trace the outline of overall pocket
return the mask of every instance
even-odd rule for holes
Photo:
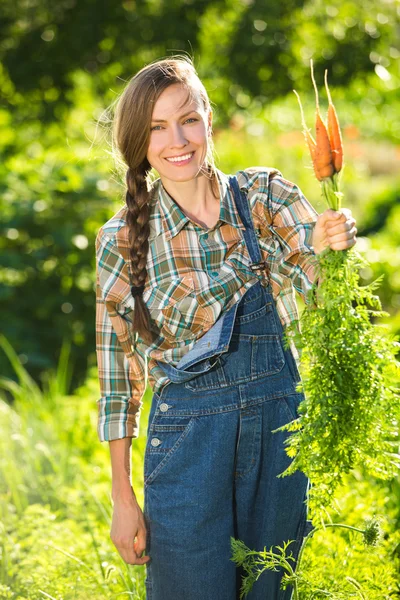
[[[229,350],[227,354],[221,356],[221,364],[225,372],[225,377],[228,383],[236,383],[242,380],[251,381],[263,377],[276,374],[282,370],[285,364],[285,358],[281,340],[279,335],[271,334],[252,335],[248,334],[239,334],[233,333],[231,339]]]
[[[254,309],[246,311],[246,313],[236,317],[232,335],[250,335],[254,336],[265,335],[269,335],[278,336],[279,333],[275,318],[273,302],[267,302],[262,304],[258,309],[254,305]],[[253,307],[251,302],[247,307]]]
[[[233,333],[231,339],[228,352],[221,354],[215,367],[203,375],[200,375],[184,384],[186,388],[195,391],[201,391],[217,389],[255,380],[270,375],[278,374],[285,365],[285,356],[279,335],[250,335]]]
[[[176,452],[178,452],[188,434],[194,425],[195,417],[189,415],[185,416],[167,416],[161,411],[164,407],[168,409],[168,403],[162,402],[157,408],[154,417],[148,427],[148,434],[147,438],[144,462],[144,481],[145,485],[149,485],[169,462]]]

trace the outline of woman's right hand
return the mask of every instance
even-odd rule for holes
[[[110,538],[124,561],[128,564],[137,565],[143,565],[150,560],[150,555],[141,556],[146,547],[146,536],[147,534],[143,512],[137,502],[133,493],[131,499],[116,499],[113,503],[113,512]]]

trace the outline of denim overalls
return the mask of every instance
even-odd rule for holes
[[[287,477],[277,478],[291,463],[283,447],[289,432],[271,432],[298,416],[297,407],[303,396],[295,390],[299,375],[291,350],[283,347],[283,330],[275,305],[270,284],[265,288],[258,281],[195,345],[176,366],[159,363],[171,380],[159,393],[153,395],[149,419],[144,466],[145,493],[144,512],[147,530],[147,553],[152,559],[147,563],[146,600],[238,600],[242,573],[231,560],[230,536],[240,539],[254,551],[295,540],[288,548],[296,559],[304,537],[313,527],[307,516],[306,499],[309,481],[300,470]],[[245,226],[244,237],[255,272],[260,267],[262,258],[253,225],[247,198],[240,190],[235,177],[230,177],[238,212]],[[279,590],[283,572],[265,571],[254,586],[246,600],[291,600],[292,586]]]

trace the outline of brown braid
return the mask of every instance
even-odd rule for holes
[[[144,287],[147,275],[146,263],[149,246],[148,240],[150,231],[149,222],[149,193],[146,177],[152,168],[146,159],[137,169],[128,168],[126,175],[127,190],[126,195],[126,203],[128,210],[126,217],[129,233],[132,286],[137,287]],[[151,343],[152,337],[150,330],[150,314],[140,292],[135,297],[135,308],[133,316],[133,328],[146,343]]]
[[[153,341],[153,333],[157,335],[156,329],[152,330],[152,323],[149,311],[143,299],[143,291],[147,275],[146,265],[149,248],[149,206],[151,194],[148,183],[151,166],[147,159],[147,151],[149,147],[152,111],[157,100],[165,89],[174,84],[181,84],[188,92],[187,103],[196,95],[202,101],[205,112],[211,111],[210,102],[206,91],[190,59],[184,56],[177,56],[154,62],[144,67],[130,80],[117,101],[113,124],[113,146],[118,163],[123,167],[127,186],[126,197],[127,213],[126,217],[129,234],[132,294],[135,299],[133,318],[133,331],[149,344]],[[219,198],[219,188],[213,158],[213,145],[211,136],[209,136],[208,152],[202,171],[205,176],[209,177],[215,198]]]

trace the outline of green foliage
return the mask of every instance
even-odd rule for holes
[[[194,0],[163,3],[158,0],[95,3],[71,0],[18,2],[3,0],[0,28],[0,124],[2,131],[0,139],[0,305],[4,338],[0,355],[1,387],[13,405],[0,401],[0,599],[50,598],[69,600],[144,596],[143,570],[124,566],[108,539],[110,514],[108,449],[97,441],[95,401],[99,395],[94,350],[94,238],[98,228],[118,209],[124,193],[103,150],[92,155],[91,141],[98,136],[93,124],[133,73],[151,60],[182,51],[191,53],[215,105],[216,145],[220,155],[220,167],[227,172],[255,164],[277,166],[289,180],[297,182],[319,211],[319,189],[304,167],[310,165],[298,127],[298,109],[291,90],[294,81],[302,95],[310,123],[315,101],[303,93],[309,86],[309,57],[313,57],[317,75],[327,66],[336,105],[345,129],[346,185],[361,236],[358,243],[370,262],[360,270],[365,283],[384,275],[380,295],[390,318],[380,317],[394,331],[400,332],[399,221],[396,143],[400,140],[396,4],[334,0],[327,5],[316,0],[283,2],[269,6],[259,0]],[[310,568],[315,586],[336,590],[348,576],[362,581],[372,599],[400,596],[400,583],[395,587],[391,574],[400,546],[393,533],[400,528],[400,477],[377,485],[374,479],[353,471],[354,481],[334,499],[344,521],[356,523],[373,509],[390,514],[388,549],[379,554],[379,571],[372,555],[359,558],[347,550],[347,540],[320,533],[305,550],[304,561]],[[134,486],[140,502],[143,498],[142,465],[145,439],[143,435],[133,443]],[[89,364],[89,380],[71,396],[65,394],[85,376]],[[146,395],[142,423],[145,427],[149,399]]]
[[[368,260],[368,265],[361,269],[360,273],[367,283],[380,275],[383,279],[383,284],[379,290],[379,294],[385,309],[390,314],[382,321],[395,333],[400,334],[400,231],[398,225],[400,217],[400,208],[398,202],[389,208],[384,228],[379,229],[377,232],[362,240],[362,247]],[[388,194],[388,200],[390,200],[390,194]]]
[[[144,600],[144,568],[126,565],[119,556],[109,539],[111,516],[109,453],[107,445],[99,444],[95,433],[96,419],[97,373],[95,368],[86,383],[72,396],[65,396],[64,372],[68,371],[68,346],[60,353],[63,357],[56,374],[47,376],[47,392],[40,391],[3,338],[2,346],[16,370],[18,383],[2,379],[1,386],[8,389],[14,399],[12,407],[0,399],[0,599],[5,600],[55,598],[59,600],[112,600],[126,595],[135,600]],[[349,529],[333,530],[327,527],[316,534],[304,549],[302,573],[314,590],[320,588],[334,592],[343,589],[347,577],[357,580],[368,593],[367,600],[392,600],[400,591],[400,582],[396,583],[400,556],[396,555],[396,548],[400,546],[400,530],[396,525],[399,518],[400,488],[396,482],[382,484],[355,471],[347,478],[336,499],[340,520],[356,528],[363,519],[372,519],[375,513],[385,514],[385,531],[381,543],[367,552],[358,540],[359,534]],[[132,442],[132,484],[141,506],[143,506],[143,478],[142,469],[147,421],[151,395],[149,389],[144,399],[140,436]],[[303,600],[315,600],[318,595],[301,596]],[[376,526],[368,529],[376,535]],[[350,583],[346,584],[348,590],[354,589]]]
[[[54,124],[45,130],[38,121],[20,124],[18,113],[12,115],[1,108],[0,113],[4,134],[0,141],[1,160],[0,165],[0,304],[2,315],[2,330],[37,381],[42,372],[55,367],[62,341],[67,339],[73,346],[74,367],[73,384],[81,382],[86,375],[89,353],[94,351],[94,270],[95,262],[94,241],[98,228],[112,215],[112,203],[105,193],[112,187],[105,179],[105,166],[96,161],[91,164],[88,145],[82,143],[82,130],[89,126],[87,110],[94,110],[95,104],[89,89],[82,80],[81,88],[77,82],[76,92],[80,97],[80,110],[72,111],[63,124]],[[0,371],[11,378],[14,371],[2,352],[0,358]],[[115,189],[114,201],[118,197]]]
[[[233,0],[191,0],[186,2],[150,0],[116,2],[104,0],[101,5],[87,1],[60,0],[55,4],[42,0],[25,3],[3,0],[0,28],[0,59],[18,93],[14,95],[8,86],[4,96],[9,106],[16,106],[29,119],[33,106],[35,116],[48,123],[59,118],[59,107],[71,106],[70,91],[73,87],[72,73],[83,70],[94,79],[98,95],[111,101],[117,78],[127,79],[147,62],[179,51],[193,54],[202,76],[210,83],[210,90],[216,89],[222,123],[226,123],[233,110],[248,108],[254,98],[263,104],[290,92],[295,80],[298,91],[307,89],[309,58],[313,57],[317,69],[327,67],[332,74],[332,85],[341,87],[346,95],[350,86],[365,86],[365,91],[379,87],[381,107],[387,104],[387,94],[397,93],[399,85],[398,67],[400,55],[397,48],[397,6],[395,2],[378,3],[374,0],[359,3],[354,0],[330,0],[329,5],[317,0],[287,0],[280,2]],[[368,93],[364,107],[368,110],[368,98],[374,99]]]
[[[16,371],[18,382],[1,378],[0,386],[12,395],[13,403],[12,407],[0,397],[0,598],[40,600],[51,598],[58,600],[85,600],[90,597],[96,600],[109,600],[125,595],[135,600],[144,600],[144,568],[126,565],[116,552],[109,538],[111,521],[110,474],[107,468],[109,453],[107,445],[99,444],[96,432],[96,402],[97,391],[94,376],[72,396],[65,396],[64,372],[69,370],[67,345],[61,353],[62,359],[59,365],[57,375],[51,374],[47,377],[47,388],[42,393],[21,364],[6,340],[2,337],[1,344],[2,350],[6,351]],[[133,443],[132,456],[135,494],[143,503],[143,477],[138,466],[143,464],[145,438],[143,434]],[[141,430],[145,431],[148,409],[146,401]]]
[[[72,388],[84,379],[87,366],[95,365],[94,342],[94,238],[97,230],[122,203],[124,189],[114,175],[105,147],[92,153],[91,141],[98,136],[94,124],[134,72],[153,59],[181,51],[191,53],[215,105],[216,146],[221,155],[221,168],[229,170],[255,164],[277,166],[287,178],[300,185],[308,197],[318,199],[317,187],[308,183],[304,147],[293,132],[298,129],[298,108],[291,90],[294,80],[299,91],[309,87],[309,58],[313,55],[317,78],[327,66],[342,124],[357,138],[349,141],[348,182],[356,192],[355,203],[363,220],[365,194],[370,196],[373,205],[377,183],[381,190],[393,188],[390,174],[396,170],[395,146],[377,147],[376,140],[400,140],[398,85],[395,19],[395,3],[387,2],[377,8],[372,0],[362,6],[352,0],[344,2],[335,0],[326,6],[322,2],[297,0],[272,4],[234,0],[174,2],[144,1],[115,4],[108,0],[100,8],[93,2],[61,0],[53,5],[44,0],[23,3],[3,0],[0,28],[1,153],[0,170],[0,307],[3,317],[3,331],[36,381],[47,369],[55,367],[63,339],[71,342],[73,361]],[[396,280],[392,268],[385,282],[389,302],[396,293],[391,286]],[[9,362],[1,354],[0,369],[8,377],[14,376]],[[374,140],[367,157],[359,136],[367,136]],[[306,113],[310,119],[315,101],[303,94]],[[386,181],[378,181],[382,171],[388,175]],[[385,229],[383,218],[374,227]],[[219,129],[230,123],[231,129]]]
[[[240,593],[240,599],[244,598],[252,589],[255,583],[266,569],[275,571],[280,570],[284,570],[284,576],[282,580],[281,586],[284,590],[290,584],[295,584],[295,598],[298,599],[298,594],[297,589],[299,578],[294,572],[294,559],[291,553],[286,551],[292,542],[284,542],[282,547],[271,547],[268,551],[265,547],[263,551],[258,552],[250,550],[241,540],[237,540],[231,537],[232,560],[237,566],[241,566],[246,574],[243,578]]]
[[[400,396],[395,388],[399,381],[399,367],[395,355],[398,344],[388,337],[384,329],[372,323],[370,316],[381,316],[380,299],[372,293],[376,285],[360,286],[358,269],[365,264],[354,250],[336,252],[329,249],[319,255],[319,285],[312,290],[312,296],[301,318],[301,333],[297,332],[297,343],[302,349],[302,386],[305,396],[299,407],[299,418],[281,428],[294,432],[288,439],[287,454],[295,459],[283,474],[287,475],[300,468],[312,481],[309,504],[315,522],[322,518],[322,511],[331,505],[334,494],[344,475],[357,465],[377,477],[388,478],[396,476],[399,468],[398,442],[400,414]]]
[[[320,598],[331,598],[337,600],[352,598],[361,598],[365,600],[390,600],[396,591],[396,563],[388,564],[382,569],[381,561],[383,548],[379,548],[379,544],[386,545],[383,541],[382,518],[373,517],[365,521],[363,528],[356,527],[340,523],[335,523],[314,528],[305,538],[296,563],[290,550],[290,542],[261,551],[250,550],[242,541],[231,538],[231,559],[243,571],[240,599],[245,598],[252,589],[255,583],[266,570],[277,570],[282,572],[281,589],[285,589],[289,586],[293,587],[293,600],[310,600]],[[332,552],[331,569],[327,568],[329,551]],[[335,541],[333,546],[331,533],[335,529]],[[348,534],[348,540],[343,536],[344,531]],[[323,556],[323,560],[318,560],[318,556]],[[322,563],[325,568],[321,569]]]

